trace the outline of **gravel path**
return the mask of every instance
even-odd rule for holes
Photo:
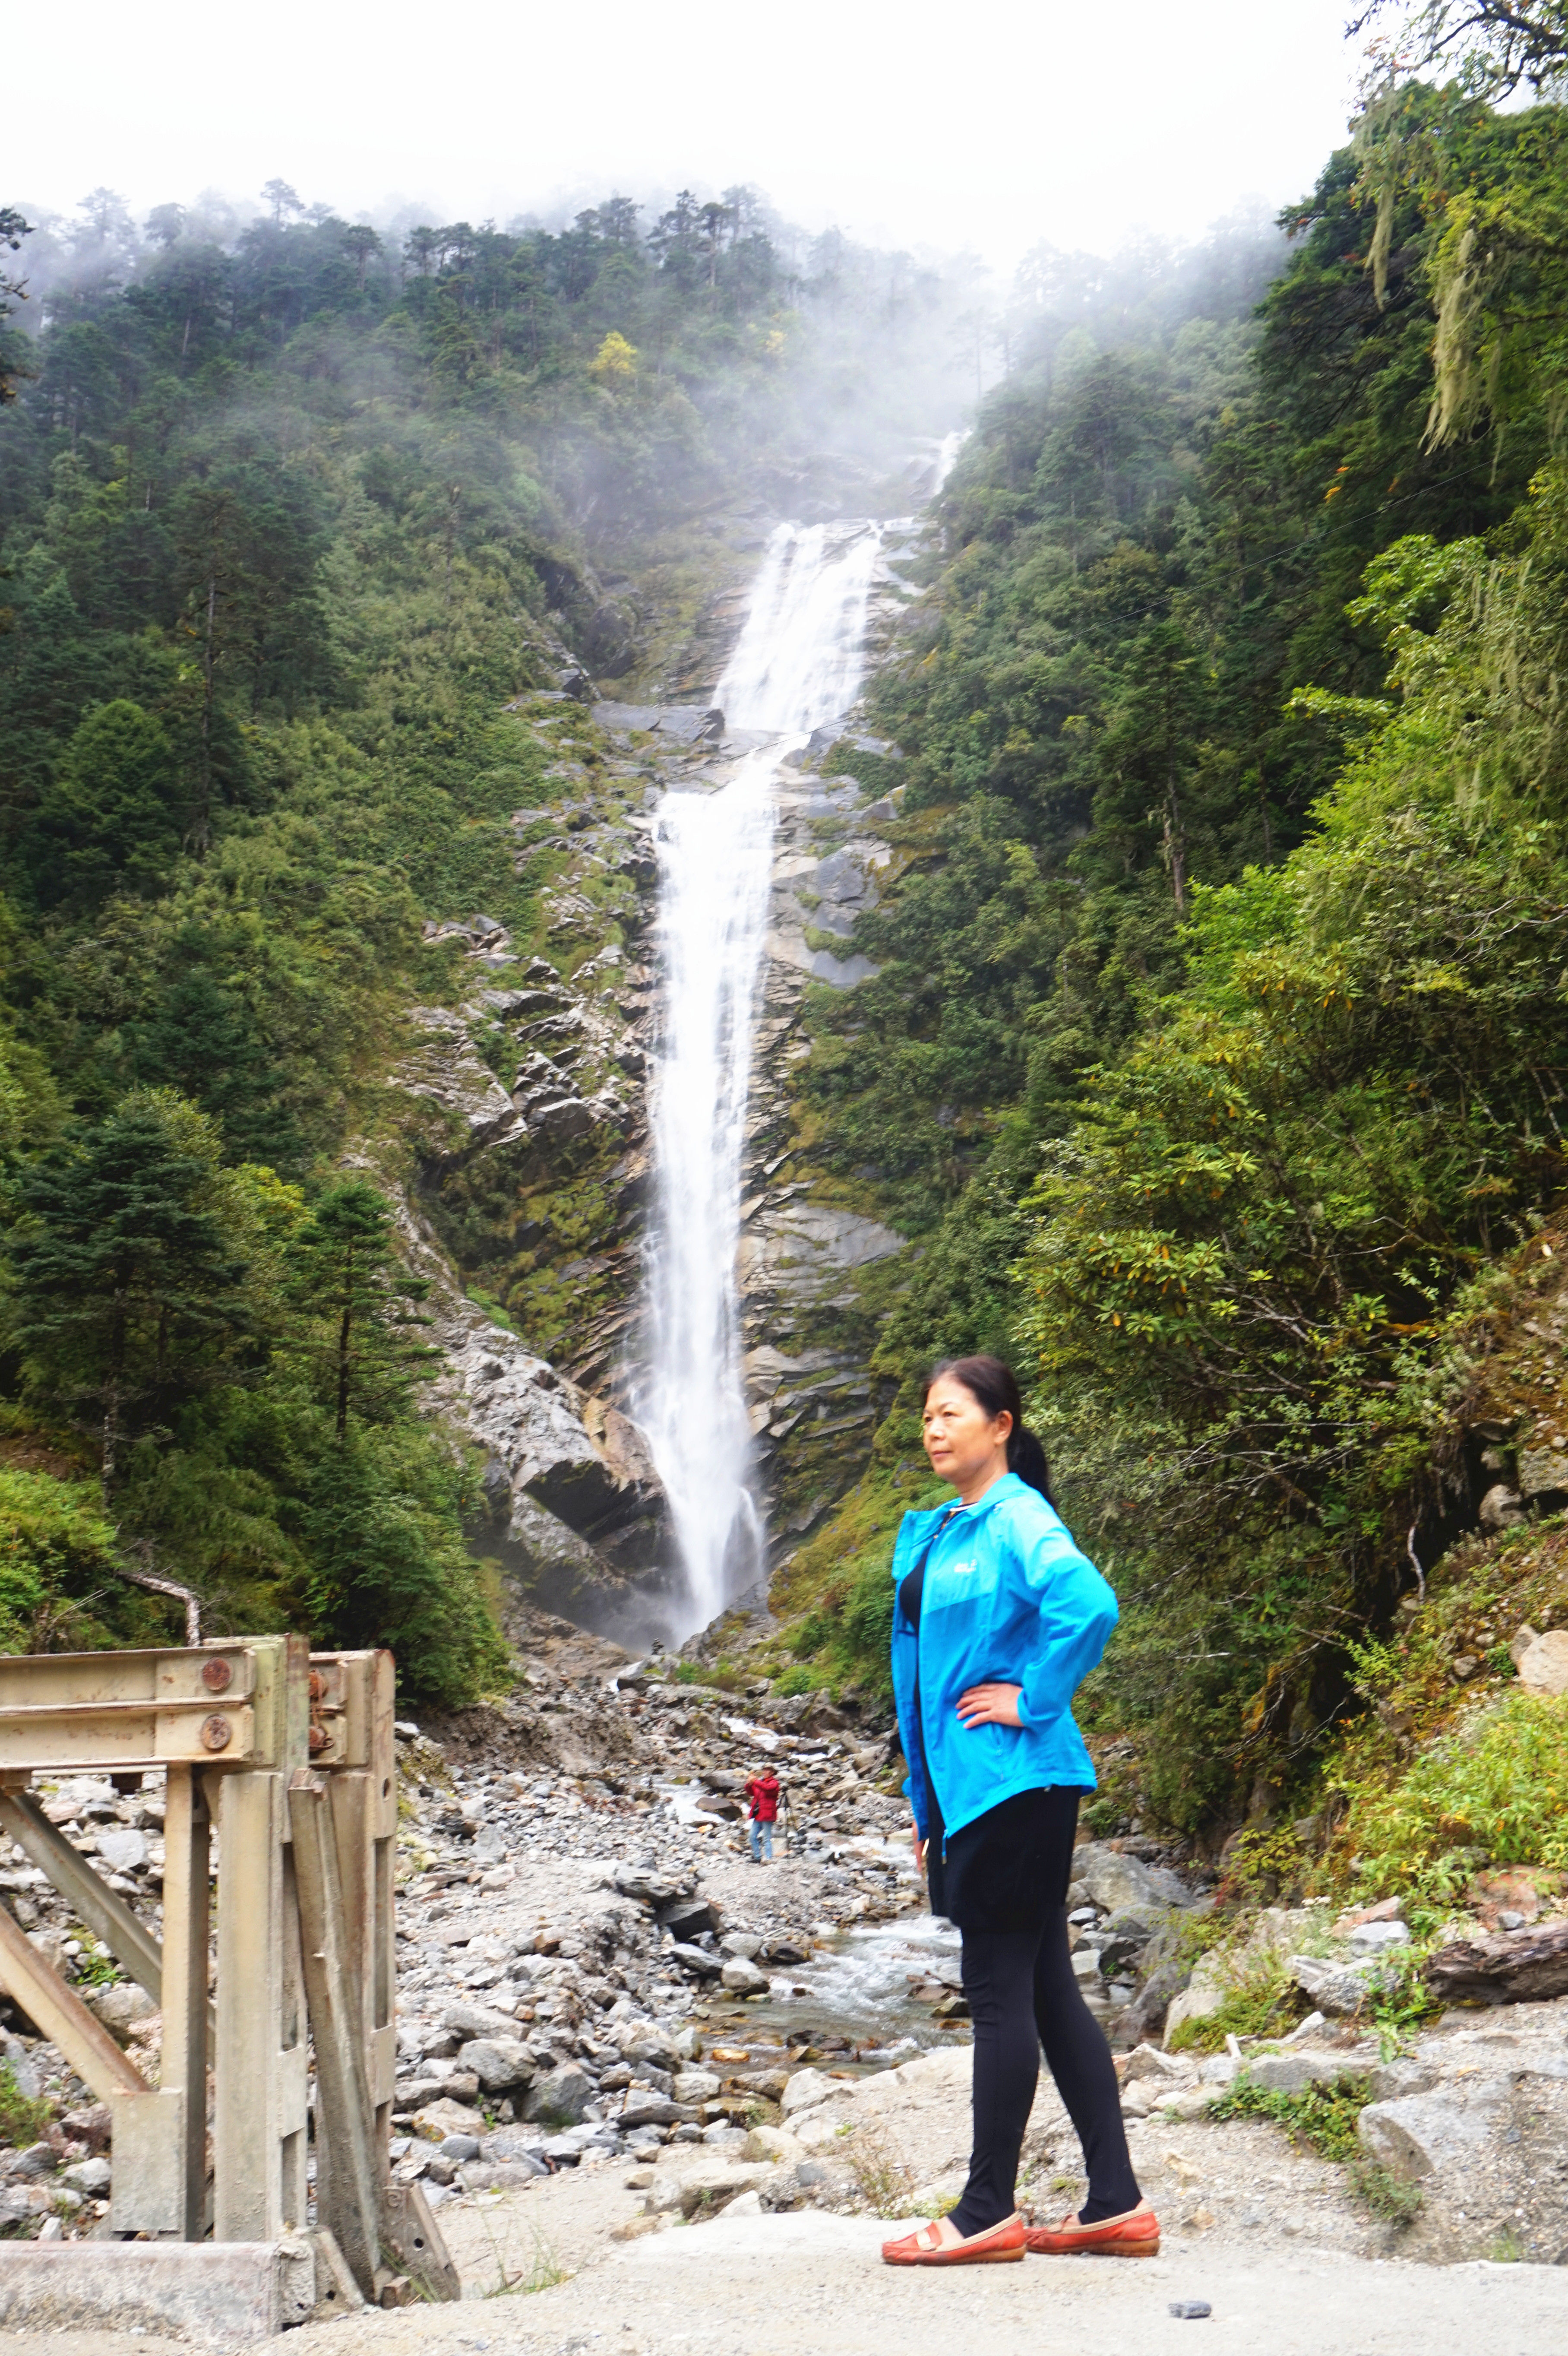
[[[441,2309],[347,2319],[272,2343],[267,2356],[405,2356],[448,2350],[498,2356],[556,2356],[591,2349],[637,2356],[853,2356],[891,2350],[901,2356],[949,2356],[958,2340],[997,2356],[1037,2356],[1047,2343],[1153,2356],[1211,2344],[1277,2356],[1555,2356],[1568,2340],[1568,2276],[1555,2269],[1478,2264],[1440,2270],[1319,2254],[1264,2259],[1224,2246],[1183,2247],[1149,2263],[1036,2260],[942,2276],[896,2273],[880,2266],[877,2246],[891,2228],[874,2220],[807,2212],[715,2222],[615,2246],[567,2283],[537,2294]],[[1172,2319],[1170,2302],[1207,2299],[1213,2314],[1206,2322]]]

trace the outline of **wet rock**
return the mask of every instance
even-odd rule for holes
[[[744,1957],[732,1956],[723,1964],[720,1976],[722,1987],[733,1994],[743,1997],[750,1995],[765,1993],[769,1987],[767,1975]]]

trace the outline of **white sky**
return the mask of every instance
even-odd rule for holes
[[[793,0],[777,10],[669,9],[648,0],[594,0],[588,7],[470,0],[433,10],[425,0],[277,0],[185,16],[78,0],[34,76],[15,70],[0,163],[0,200],[67,212],[93,186],[117,188],[136,212],[213,187],[249,209],[272,176],[351,217],[417,207],[433,220],[496,218],[609,194],[711,193],[737,180],[756,185],[785,217],[886,244],[976,250],[1002,269],[1038,241],[1108,252],[1139,228],[1187,237],[1250,198],[1275,207],[1304,192],[1345,130],[1358,60],[1341,35],[1349,0],[1120,0],[1113,6],[1056,1]]]

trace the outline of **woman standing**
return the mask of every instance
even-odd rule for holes
[[[882,2248],[887,2263],[930,2265],[1020,2259],[1026,2251],[1157,2254],[1160,2233],[1132,2173],[1111,2053],[1072,1972],[1066,1908],[1080,1795],[1096,1778],[1070,1708],[1077,1685],[1100,1658],[1118,1615],[1112,1590],[1074,1545],[1051,1503],[1044,1451],[1024,1427],[1017,1379],[998,1359],[981,1355],[946,1363],[927,1382],[923,1438],[933,1468],[959,1492],[955,1505],[904,1516],[894,1555],[893,1676],[918,1860],[927,1872],[932,1910],[962,1930],[962,1980],[974,2024],[974,2141],[968,2182],[954,2212]],[[1035,2093],[1040,2045],[1084,2151],[1090,2189],[1082,2211],[1055,2229],[1026,2228],[1014,2205],[1018,2161]]]

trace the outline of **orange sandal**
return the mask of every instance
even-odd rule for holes
[[[1160,2231],[1157,2219],[1144,2201],[1135,2211],[1086,2225],[1071,2214],[1056,2228],[1030,2227],[1027,2233],[1027,2248],[1042,2255],[1080,2254],[1133,2257],[1157,2256],[1160,2247]]]
[[[881,2259],[889,2265],[926,2266],[1019,2261],[1025,2255],[1026,2230],[1022,2217],[1017,2213],[995,2226],[951,2245],[941,2242],[939,2221],[933,2221],[908,2236],[882,2244]]]

